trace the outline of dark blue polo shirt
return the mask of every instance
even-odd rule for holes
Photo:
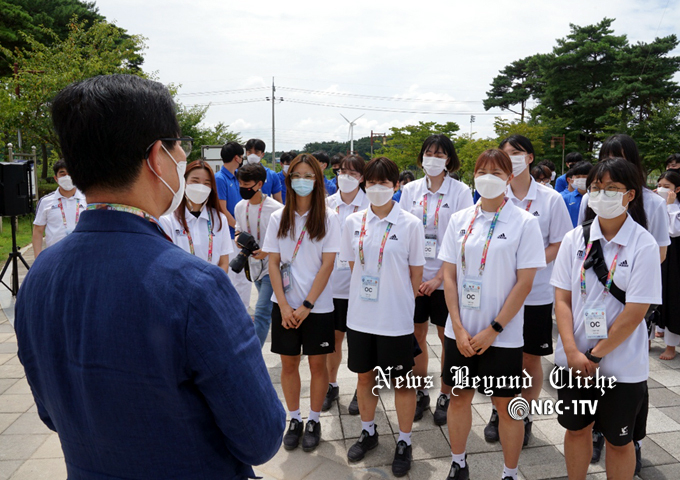
[[[227,209],[233,217],[236,204],[242,200],[240,193],[239,184],[238,180],[235,175],[230,172],[227,168],[223,167],[215,174],[215,178],[218,196],[220,200],[225,200]],[[233,227],[229,227],[231,236],[233,240],[235,231]]]

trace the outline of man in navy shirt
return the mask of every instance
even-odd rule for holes
[[[288,174],[288,171],[290,164],[297,155],[295,152],[291,151],[289,152],[285,152],[281,154],[280,160],[282,168],[282,171],[277,174],[279,178],[281,186],[282,202],[284,205],[286,201],[286,178]]]
[[[172,244],[159,227],[157,219],[177,205],[184,194],[184,170],[191,140],[181,138],[171,95],[162,84],[129,75],[98,76],[64,88],[53,101],[53,119],[69,172],[76,186],[86,194],[89,205],[72,234],[40,255],[27,275],[17,297],[15,326],[21,360],[42,421],[59,434],[69,479],[239,479],[255,477],[251,465],[267,462],[279,449],[286,419],[265,367],[252,323],[224,272]]]
[[[265,169],[267,173],[267,179],[262,188],[262,193],[270,196],[281,203],[283,203],[281,192],[282,190],[280,180],[278,174],[265,166]],[[246,142],[245,148],[246,150],[246,161],[250,164],[261,163],[261,161],[264,156],[264,151],[266,147],[265,142],[259,139],[251,139]]]
[[[568,171],[570,169],[578,163],[583,161],[582,155],[578,152],[571,152],[565,156],[565,164]],[[555,190],[560,193],[569,188],[565,173],[556,179]]]

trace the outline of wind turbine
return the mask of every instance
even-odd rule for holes
[[[356,119],[357,120],[363,116],[365,115],[363,114],[356,118],[352,121],[348,120],[344,115],[340,114],[348,123],[349,125],[349,132],[348,132],[350,139],[350,153],[354,153],[353,142],[353,128],[356,123]]]

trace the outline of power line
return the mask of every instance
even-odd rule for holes
[[[344,97],[358,98],[375,100],[394,101],[401,101],[415,103],[448,103],[452,104],[461,103],[480,103],[483,102],[479,100],[467,101],[444,100],[428,99],[421,99],[413,98],[395,97],[379,96],[336,92],[313,90],[288,87],[284,87],[280,86],[279,89],[316,95],[320,95]]]
[[[239,104],[248,103],[263,102],[267,101],[263,98],[250,98],[252,99],[234,100],[230,101],[214,102],[205,103],[191,104],[185,105],[189,107],[198,106],[215,106],[224,105]]]
[[[198,92],[182,93],[178,93],[177,96],[196,96],[219,95],[236,94],[241,93],[245,93],[257,91],[261,91],[267,89],[266,87],[251,87],[253,88],[237,89],[230,90],[210,91]]]
[[[451,115],[487,115],[502,116],[515,115],[511,113],[473,112],[449,112],[402,110],[370,106],[352,105],[315,102],[288,98],[285,102],[292,103],[297,103],[301,104],[319,106],[339,108],[373,111],[395,113],[418,114]]]

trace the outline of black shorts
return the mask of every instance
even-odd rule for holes
[[[347,331],[346,320],[347,322],[348,303],[348,299],[341,299],[333,298],[334,309],[334,313],[333,311],[335,329],[336,331],[345,332]]]
[[[365,373],[371,371],[376,367],[380,367],[384,371],[391,366],[391,377],[398,377],[405,376],[414,367],[414,334],[392,337],[372,334],[356,331],[348,327],[347,332],[348,356],[347,363],[349,370],[355,373]]]
[[[302,347],[302,353],[309,356],[329,354],[334,352],[335,348],[334,317],[332,312],[316,314],[310,313],[299,328],[285,329],[282,324],[282,318],[279,305],[273,301],[272,315],[271,344],[271,352],[276,354],[294,356],[300,355]]]
[[[429,296],[418,296],[415,300],[414,323],[418,324],[427,322],[429,318],[432,324],[442,327],[445,327],[448,316],[448,310],[443,290],[436,290]]]
[[[521,393],[522,381],[523,376],[522,372],[523,356],[522,347],[513,348],[495,347],[489,347],[483,354],[470,357],[463,356],[458,349],[456,341],[445,336],[444,349],[444,366],[442,374],[442,383],[450,387],[455,387],[458,391],[460,383],[454,374],[458,370],[451,370],[455,367],[468,367],[467,374],[467,386],[462,389],[471,389],[475,387],[473,381],[474,377],[480,379],[477,389],[480,393],[496,397],[513,397]],[[484,377],[491,377],[491,383],[484,383]],[[498,377],[505,377],[505,384],[502,383]]]
[[[553,325],[552,314],[553,304],[546,304],[548,305],[524,306],[524,324],[523,328],[524,344],[523,351],[528,354],[539,356],[545,356],[553,353],[552,334]]]
[[[615,446],[623,446],[634,440],[641,440],[646,435],[646,414],[648,394],[647,381],[636,383],[618,383],[611,389],[605,388],[605,392],[602,396],[600,388],[579,388],[575,386],[571,388],[567,386],[558,389],[558,400],[562,401],[562,414],[558,414],[558,423],[568,430],[579,431],[595,421],[594,429],[602,432],[609,443]],[[554,372],[561,367],[555,367],[551,375],[556,375],[559,380],[558,385],[567,385],[569,373],[568,369],[561,368],[559,372]],[[574,404],[580,400],[593,401],[597,400],[597,407],[593,415],[587,407],[580,407],[575,411]]]

